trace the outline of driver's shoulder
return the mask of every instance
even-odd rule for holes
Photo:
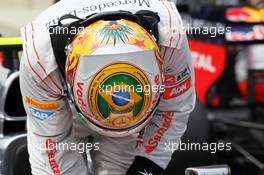
[[[33,22],[31,22],[26,25],[22,27],[20,31],[23,44],[23,63],[25,67],[29,70],[31,70],[31,73],[35,76],[37,81],[41,81],[43,80],[52,72],[57,68],[57,66],[50,40],[49,31],[45,28],[41,27],[37,25]]]

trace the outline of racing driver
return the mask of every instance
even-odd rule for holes
[[[20,29],[23,41],[23,54],[20,67],[20,82],[24,105],[27,113],[28,149],[32,171],[33,175],[59,174],[68,175],[115,175],[119,174],[136,175],[157,175],[166,174],[166,168],[171,158],[172,152],[170,145],[180,142],[181,137],[185,131],[189,115],[195,105],[195,97],[193,67],[187,38],[183,31],[182,21],[174,3],[168,1],[146,0],[62,0],[50,7],[33,21]],[[76,22],[84,27],[73,36],[68,38],[68,42],[64,45],[62,40],[57,40],[58,45],[64,47],[66,59],[61,63],[65,65],[61,70],[59,61],[63,56],[58,57],[58,52],[52,39],[51,26],[72,24]],[[157,33],[150,29],[153,25],[146,26],[150,12],[159,20],[157,24]],[[80,151],[80,143],[85,143],[85,153]],[[60,16],[64,16],[65,22]],[[90,20],[82,22],[86,18]]]

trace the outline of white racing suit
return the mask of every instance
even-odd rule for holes
[[[90,166],[94,174],[99,175],[105,174],[110,175],[125,174],[137,155],[148,158],[165,170],[171,158],[172,153],[171,144],[179,142],[181,137],[185,131],[189,115],[193,109],[195,104],[195,97],[193,67],[187,39],[185,34],[179,33],[182,26],[182,22],[179,14],[174,4],[167,1],[148,0],[65,0],[52,6],[42,13],[36,20],[20,29],[23,41],[23,54],[20,69],[20,81],[24,104],[27,113],[28,147],[32,172],[35,175],[61,174],[66,175],[88,175]],[[64,82],[55,59],[48,30],[48,26],[56,24],[59,17],[66,13],[70,13],[83,18],[95,12],[121,10],[125,10],[133,12],[144,9],[158,12],[161,19],[159,26],[159,43],[162,57],[165,65],[166,85],[166,90],[158,106],[157,113],[146,127],[144,131],[124,138],[108,138],[97,134],[75,117],[76,113],[72,108],[65,94]],[[87,164],[86,158],[83,157],[82,150],[80,146],[84,141],[85,147],[90,152],[92,164]],[[93,139],[87,140],[88,137]]]

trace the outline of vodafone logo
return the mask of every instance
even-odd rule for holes
[[[194,51],[192,51],[192,54],[191,52],[193,59],[194,67],[197,69],[203,70],[211,73],[215,73],[216,71],[216,67],[213,65],[212,56],[208,54],[205,54]]]
[[[77,101],[80,106],[81,111],[85,113],[86,113],[86,105],[83,99],[83,91],[84,83],[80,82],[77,83],[78,88],[76,92],[76,93],[78,97]]]

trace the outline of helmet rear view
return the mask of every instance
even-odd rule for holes
[[[125,137],[141,130],[148,123],[155,113],[160,96],[161,96],[163,75],[161,60],[159,50],[154,38],[142,27],[136,23],[125,19],[110,21],[99,20],[84,28],[73,40],[67,47],[66,74],[66,79],[68,88],[71,93],[71,98],[76,105],[79,112],[79,118],[97,132],[103,135],[111,137]]]

